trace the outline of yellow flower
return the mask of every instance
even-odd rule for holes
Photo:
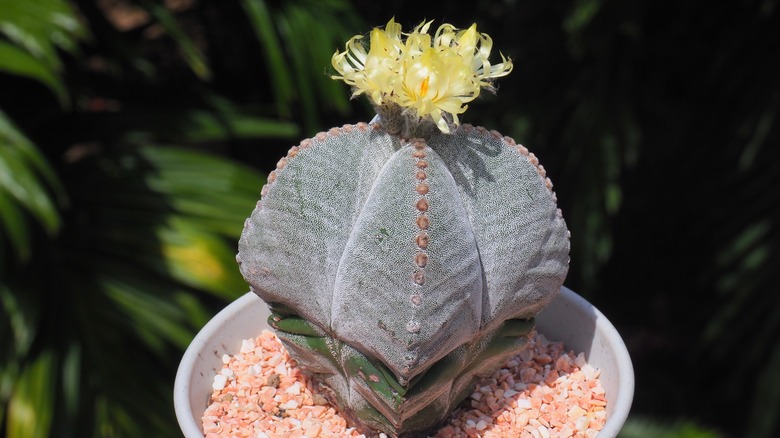
[[[401,26],[391,18],[384,30],[376,28],[371,32],[368,52],[360,36],[355,36],[348,41],[344,52],[337,51],[332,58],[332,65],[339,74],[331,77],[344,81],[353,87],[353,97],[365,93],[378,108],[398,106],[405,111],[410,111],[420,120],[430,118],[442,132],[449,133],[449,123],[459,124],[458,116],[467,109],[467,103],[475,99],[482,88],[493,89],[491,80],[508,74],[513,68],[511,60],[501,55],[502,62],[494,65],[488,60],[493,43],[489,35],[477,32],[476,23],[465,30],[459,30],[449,24],[442,24],[432,37],[428,33],[432,22],[423,22],[407,34],[401,32]]]

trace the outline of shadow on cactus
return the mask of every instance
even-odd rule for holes
[[[239,245],[238,259],[244,278],[273,311],[269,323],[301,367],[313,375],[325,393],[356,426],[398,436],[417,436],[440,424],[471,390],[477,379],[490,374],[524,346],[534,318],[558,293],[568,270],[569,236],[550,182],[536,157],[522,146],[496,132],[459,124],[458,116],[483,88],[492,90],[491,81],[511,71],[511,60],[503,57],[501,64],[490,64],[491,39],[473,26],[463,31],[445,23],[429,36],[430,22],[420,24],[408,35],[392,19],[385,28],[372,30],[367,48],[359,35],[348,42],[345,51],[332,56],[337,76],[352,86],[355,96],[366,94],[379,114],[372,122],[334,128],[292,148],[270,175],[256,209],[247,221]]]

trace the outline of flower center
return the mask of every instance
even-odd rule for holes
[[[337,51],[332,58],[332,64],[338,73],[332,78],[343,80],[353,87],[353,97],[365,93],[375,105],[385,107],[398,106],[398,114],[408,110],[416,112],[418,118],[433,121],[442,133],[450,133],[449,124],[459,125],[459,115],[465,111],[468,103],[475,99],[483,88],[493,91],[492,79],[504,76],[512,70],[512,61],[501,54],[501,63],[491,64],[488,59],[492,46],[492,41],[488,35],[477,32],[476,23],[466,30],[459,30],[449,24],[442,24],[433,36],[428,33],[431,22],[423,22],[407,34],[401,32],[401,26],[391,19],[383,29],[376,28],[372,31],[368,46],[362,41],[363,37],[358,35],[348,41],[344,52]]]
[[[423,80],[420,86],[420,97],[425,96],[427,95],[429,80],[430,80],[430,76],[426,76]]]

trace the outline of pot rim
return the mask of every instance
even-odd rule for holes
[[[597,436],[601,438],[615,438],[628,416],[633,399],[635,385],[633,367],[628,351],[620,335],[604,314],[582,297],[564,286],[558,296],[537,317],[537,325],[545,328],[539,330],[549,339],[556,341],[562,341],[568,348],[573,339],[584,336],[590,336],[591,345],[579,350],[584,352],[589,362],[594,346],[597,352],[603,350],[609,351],[612,357],[606,367],[602,367],[602,379],[606,378],[615,379],[616,392],[608,389],[607,422]],[[199,420],[201,414],[195,414],[191,392],[192,383],[196,379],[195,366],[199,361],[204,361],[205,348],[215,344],[215,339],[220,339],[225,350],[231,351],[226,344],[230,341],[236,345],[243,339],[224,339],[218,334],[223,330],[225,325],[236,321],[238,317],[251,309],[258,310],[262,314],[269,314],[261,299],[252,292],[247,292],[217,313],[195,336],[184,354],[178,368],[174,385],[174,403],[175,413],[181,429],[186,438],[204,437]],[[578,315],[591,323],[590,327],[580,327],[575,331],[571,330],[564,319],[549,317],[557,312]],[[262,317],[257,333],[259,334],[266,319]]]

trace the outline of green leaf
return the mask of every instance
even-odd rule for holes
[[[168,345],[174,345],[183,350],[187,347],[192,338],[192,334],[185,319],[185,313],[168,299],[170,292],[161,290],[159,285],[142,277],[135,277],[133,272],[122,268],[118,265],[114,265],[99,279],[100,285],[106,293],[122,311],[151,349],[161,353],[165,351]]]
[[[62,104],[66,104],[68,100],[66,88],[60,79],[56,71],[49,66],[44,62],[33,56],[28,52],[18,47],[1,40],[0,41],[0,70],[10,74],[27,77],[41,83],[50,89],[57,97]]]
[[[28,260],[31,254],[30,245],[30,235],[22,210],[7,194],[4,190],[0,189],[0,229],[4,229],[5,233],[0,233],[0,238],[7,237],[11,246],[15,251],[17,258],[21,260]]]
[[[247,114],[233,113],[220,115],[212,112],[195,110],[187,114],[181,119],[185,134],[181,140],[188,141],[213,141],[231,138],[290,138],[298,134],[298,128],[294,124],[274,119],[263,118]]]
[[[22,294],[17,290],[12,290],[4,284],[0,282],[0,312],[6,315],[4,318],[10,330],[10,336],[5,337],[11,342],[4,345],[2,358],[23,358],[28,352],[38,332],[39,310],[31,298]]]
[[[206,58],[200,50],[181,28],[169,10],[160,4],[146,1],[142,4],[158,22],[162,25],[165,30],[174,40],[178,45],[179,50],[192,71],[202,80],[210,80],[212,75]]]
[[[314,2],[298,1],[282,3],[270,10],[264,11],[273,18],[286,61],[289,65],[285,67],[291,79],[293,96],[300,105],[304,126],[307,132],[314,132],[318,129],[318,121],[322,110],[334,110],[344,115],[349,109],[349,92],[341,82],[332,80],[327,73],[331,70],[331,57],[335,49],[342,46],[353,34],[345,31],[349,23],[354,28],[364,28],[346,2]]]
[[[257,172],[239,164],[201,153],[171,147],[143,147],[140,151],[121,154],[106,161],[99,177],[74,186],[79,196],[73,203],[81,208],[95,209],[89,216],[96,218],[80,231],[82,240],[92,242],[89,253],[95,260],[89,263],[111,260],[119,265],[132,263],[161,278],[229,300],[247,291],[247,286],[240,274],[235,259],[235,242],[240,234],[243,221],[255,206],[263,180]]]
[[[258,139],[281,138],[288,139],[296,137],[300,131],[296,124],[262,116],[230,106],[211,109],[176,107],[164,107],[155,104],[153,107],[146,106],[135,110],[128,110],[113,114],[95,114],[83,118],[83,124],[77,128],[84,130],[89,130],[92,135],[113,137],[132,144],[143,144],[151,142],[167,142],[181,144],[193,142],[197,143],[227,141],[235,139]]]
[[[82,383],[81,377],[82,361],[82,351],[81,347],[77,342],[73,342],[64,354],[63,363],[61,370],[62,375],[63,408],[67,418],[75,418],[78,412]]]
[[[294,94],[294,89],[290,70],[283,54],[283,47],[275,31],[275,22],[264,0],[240,0],[247,14],[258,41],[263,46],[268,71],[271,76],[272,84],[270,88],[274,92],[277,110],[282,117],[289,117],[292,113],[291,106]]]
[[[0,146],[0,182],[0,203],[4,211],[0,216],[0,220],[10,233],[20,233],[15,237],[11,237],[18,254],[23,255],[29,253],[24,245],[26,232],[21,230],[24,224],[20,224],[21,213],[12,211],[15,207],[11,204],[17,204],[37,219],[51,235],[60,228],[60,220],[57,204],[48,189],[52,189],[58,195],[62,195],[62,189],[53,171],[32,144],[5,117],[4,113],[0,110]]]
[[[49,231],[55,231],[60,223],[53,202],[31,167],[13,148],[1,148],[0,153],[0,188],[37,217]]]
[[[174,301],[185,314],[185,321],[187,321],[189,325],[197,330],[201,328],[212,318],[213,314],[210,310],[206,308],[199,298],[199,297],[189,291],[182,290],[174,294]]]
[[[13,147],[40,175],[55,192],[61,202],[64,200],[65,193],[56,174],[47,161],[34,144],[22,133],[18,130],[1,109],[0,111],[0,141]]]
[[[57,49],[72,53],[76,51],[79,40],[86,36],[86,32],[74,12],[70,3],[63,0],[3,0],[0,10],[0,34],[4,34],[17,47],[0,40],[0,68],[10,73],[27,76],[43,83],[53,90],[62,104],[66,104],[68,100],[65,88],[57,76],[61,69],[61,63]],[[23,57],[20,52],[29,55]]]
[[[8,404],[7,436],[16,437],[43,438],[49,436],[54,410],[54,402],[56,371],[56,361],[54,353],[49,350],[40,355],[23,370],[16,383],[10,400]]]
[[[44,60],[53,68],[59,68],[59,63],[56,47],[71,53],[76,50],[78,39],[86,35],[85,31],[75,14],[69,2],[62,0],[38,0],[34,1],[20,0],[3,0],[3,4],[0,10],[0,32],[24,48],[36,57]]]
[[[148,187],[171,196],[172,204],[177,211],[200,223],[207,229],[232,236],[240,235],[243,219],[253,207],[260,189],[265,181],[257,172],[245,166],[230,162],[217,160],[210,156],[174,148],[155,148],[149,147],[141,150],[142,156],[153,164],[157,171],[148,174],[145,180]]]
[[[247,287],[235,264],[235,249],[223,240],[217,238],[210,233],[201,231],[184,219],[172,219],[166,227],[162,227],[158,231],[163,259],[167,272],[178,281],[189,286],[210,292],[216,296],[231,300],[236,298],[246,291]]]

